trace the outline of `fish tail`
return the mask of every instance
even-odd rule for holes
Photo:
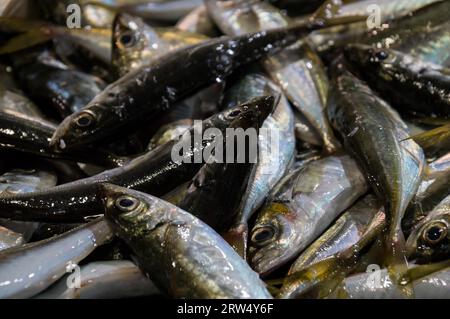
[[[0,45],[0,55],[13,53],[18,51],[32,47],[36,45],[44,43],[56,37],[66,33],[65,28],[63,27],[41,24],[43,25],[32,24],[26,28],[16,28],[16,24],[12,22],[6,20],[0,19],[0,29],[5,28],[10,31],[18,34]]]
[[[248,227],[246,223],[241,223],[230,228],[223,236],[224,238],[234,249],[244,260],[246,260],[247,250]]]
[[[400,227],[395,225],[391,225],[396,227],[392,227],[386,238],[387,253],[386,260],[386,264],[389,276],[394,284],[396,284],[405,298],[413,298],[414,293],[411,281],[408,275],[408,265],[406,257],[406,247],[405,239]]]

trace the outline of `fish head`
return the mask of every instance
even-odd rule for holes
[[[155,30],[148,25],[140,18],[123,13],[119,13],[116,17],[113,24],[112,55],[112,63],[118,75],[122,76],[130,71],[138,68],[156,56],[165,51],[164,49],[168,46],[159,36]]]
[[[383,73],[395,64],[397,55],[392,51],[388,49],[384,48],[376,48],[372,46],[363,44],[352,44],[346,46],[344,52],[345,58],[354,66],[362,72],[375,72],[379,73],[383,70]]]
[[[64,151],[65,147],[70,148],[84,144],[88,144],[104,137],[109,136],[111,129],[115,129],[115,123],[120,122],[120,120],[127,116],[123,107],[117,105],[116,94],[104,91],[99,94],[81,110],[66,117],[59,125],[56,129],[50,141],[50,146],[57,151]],[[95,136],[94,140],[91,136]]]
[[[105,211],[105,216],[116,225],[120,225],[122,227],[130,227],[136,224],[140,217],[148,210],[149,206],[147,203],[149,199],[142,193],[138,192],[112,184],[105,183],[98,185],[97,193],[103,202]]]
[[[231,122],[230,127],[238,127],[246,129],[251,127],[256,128],[260,128],[268,116],[273,112],[275,103],[275,98],[272,96],[264,96],[260,97],[257,97],[235,108],[230,109],[225,115]]]
[[[440,210],[432,212],[415,227],[408,238],[406,244],[406,248],[407,254],[410,259],[416,259],[420,262],[424,262],[437,261],[443,258],[447,258],[450,251],[450,234],[449,230],[450,224],[450,220],[449,207],[446,207],[445,211]]]
[[[290,252],[293,244],[292,239],[295,235],[294,229],[291,216],[294,214],[288,203],[278,202],[273,201],[264,207],[257,219],[256,223],[252,229],[250,234],[249,247],[249,263],[256,272],[263,276],[268,274],[275,270],[293,257]]]

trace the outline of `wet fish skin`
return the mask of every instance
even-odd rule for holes
[[[146,192],[158,196],[166,193],[192,178],[202,165],[203,161],[199,163],[193,162],[194,156],[202,155],[203,150],[215,140],[204,142],[197,151],[193,142],[194,132],[180,140],[167,143],[130,161],[122,167],[105,171],[96,175],[69,183],[60,185],[49,190],[20,195],[0,197],[0,217],[21,220],[31,220],[53,222],[83,222],[102,211],[102,206],[97,197],[95,191],[97,183],[108,182]],[[214,127],[224,132],[234,119],[237,113],[257,111],[258,100],[253,103],[243,104],[217,114],[202,122],[203,129]],[[181,146],[188,145],[183,151],[182,157],[187,163],[173,161],[172,154],[175,145]]]
[[[177,22],[176,27],[177,28],[183,31],[193,32],[204,35],[210,37],[214,37],[218,36],[218,31],[214,23],[210,17],[205,6],[201,5],[192,11],[184,17]]]
[[[301,25],[297,25],[287,29],[279,29],[231,38],[219,38],[210,40],[198,45],[181,49],[165,55],[153,63],[129,73],[117,81],[111,84],[101,93],[94,98],[83,110],[68,117],[62,122],[52,138],[51,145],[58,148],[62,140],[68,148],[77,145],[101,140],[127,128],[132,129],[137,127],[137,123],[153,119],[171,107],[174,103],[201,88],[216,81],[221,81],[235,69],[258,59],[296,41],[297,37],[322,26],[313,22],[309,22]],[[192,74],[196,75],[194,81],[186,81]]]
[[[450,236],[449,232],[450,222],[450,194],[445,199],[438,204],[422,221],[415,226],[407,240],[406,247],[409,258],[416,259],[420,263],[441,261],[449,258],[450,252]]]
[[[110,167],[115,167],[123,165],[127,160],[124,158],[115,156],[107,152],[100,149],[95,150],[89,147],[83,147],[61,152],[56,151],[49,146],[49,142],[57,127],[54,124],[42,118],[31,117],[15,111],[4,110],[0,115],[0,125],[2,129],[0,132],[0,137],[1,149],[8,151],[16,151],[21,153],[32,154],[47,158],[62,159],[73,161],[96,164],[101,166]]]
[[[236,105],[247,99],[257,96],[270,94],[277,97],[275,110],[268,117],[261,128],[279,141],[271,141],[272,137],[265,137],[262,134],[259,139],[259,159],[255,166],[249,179],[248,185],[242,197],[241,203],[237,211],[237,215],[232,225],[223,235],[233,248],[245,259],[247,251],[248,224],[247,223],[250,218],[263,203],[270,191],[281,178],[286,171],[293,158],[295,149],[295,145],[293,133],[293,114],[290,105],[278,87],[270,79],[259,73],[250,73],[237,79],[225,94],[223,104],[226,105]],[[279,143],[275,146],[271,143]]]
[[[296,272],[286,278],[282,287],[277,297],[285,299],[304,298],[324,298],[331,294],[337,287],[342,280],[357,267],[358,263],[361,259],[365,249],[370,246],[383,231],[386,225],[386,217],[384,211],[380,210],[375,214],[367,228],[355,245],[347,248],[327,258],[321,260],[305,268],[301,268]]]
[[[329,257],[357,244],[379,210],[381,206],[374,195],[369,194],[357,202],[344,213],[331,227],[306,249],[301,254],[291,266],[288,275],[296,272],[313,264]]]
[[[406,265],[403,233],[401,229],[401,222],[407,207],[414,196],[419,186],[425,163],[423,151],[415,142],[407,139],[409,134],[407,127],[396,112],[384,101],[375,94],[367,85],[338,64],[334,72],[334,95],[328,107],[329,117],[334,127],[340,134],[348,150],[354,156],[365,175],[368,182],[386,210],[389,228],[386,242],[387,248],[387,260],[392,276],[400,276],[405,270]],[[395,278],[399,282],[402,278]]]
[[[346,57],[353,65],[359,69],[372,88],[376,89],[380,94],[390,102],[393,107],[397,108],[400,112],[412,115],[420,115],[430,117],[437,117],[450,118],[450,70],[425,62],[423,62],[412,56],[398,51],[387,49],[377,49],[367,45],[357,44],[346,46],[345,53]]]
[[[440,156],[447,154],[450,150],[450,124],[447,124],[413,136],[411,138],[423,148],[425,152],[429,157],[433,157]]]
[[[60,114],[62,118],[80,110],[83,107],[106,87],[106,83],[98,78],[71,68],[56,59],[48,52],[38,53],[36,60],[34,60],[35,52],[32,53],[30,57],[21,55],[15,59],[15,72],[20,82],[24,87],[28,95],[39,105],[51,106]],[[31,60],[25,63],[29,59]]]
[[[104,199],[107,218],[116,234],[124,240],[132,249],[138,258],[140,266],[143,270],[161,291],[174,298],[245,298],[264,299],[271,298],[262,281],[222,238],[203,222],[173,205],[152,196],[111,185],[103,184],[100,188],[101,195]],[[124,210],[120,204],[124,199],[133,202],[133,207]]]
[[[119,13],[116,17],[113,24],[112,63],[116,73],[121,77],[132,70],[137,69],[164,54],[168,52],[182,47],[199,43],[208,39],[207,38],[193,33],[178,31],[170,29],[156,29],[151,27],[138,17],[134,17],[124,13]]]
[[[0,281],[2,284],[0,287],[0,294],[1,298],[26,298],[31,297],[45,289],[66,273],[66,267],[69,262],[75,264],[82,260],[98,246],[103,244],[111,238],[112,234],[106,222],[102,219],[92,222],[65,234],[46,240],[29,244],[22,246],[9,249],[0,252]],[[15,277],[23,279],[19,281],[14,281]]]
[[[150,142],[147,149],[150,150],[154,149],[159,146],[163,145],[168,142],[177,140],[187,131],[193,126],[194,122],[190,119],[183,119],[167,124],[163,126],[155,133]]]
[[[291,172],[280,181],[269,196],[267,201],[258,215],[250,236],[249,261],[253,268],[262,275],[266,275],[295,257],[321,234],[333,221],[338,216],[368,190],[367,184],[355,161],[345,154],[340,156],[331,156],[315,161],[307,163],[304,167],[300,167]]]
[[[0,226],[0,251],[10,248],[20,246],[26,243],[26,241],[22,235],[22,234],[13,231],[9,229],[2,226]]]
[[[328,79],[323,65],[316,53],[305,43],[296,43],[277,54],[270,56],[262,61],[264,68],[281,88],[286,96],[291,102],[303,115],[323,141],[325,150],[332,154],[338,147],[331,128],[326,118],[325,107],[328,94]],[[245,33],[289,26],[292,22],[289,18],[283,15],[279,9],[263,1],[242,1],[236,0],[224,2],[210,0],[205,3],[211,15],[223,32],[229,35],[240,35]]]
[[[18,112],[25,115],[37,117],[43,117],[41,112],[36,105],[27,98],[21,90],[17,87],[12,75],[12,68],[4,65],[0,65],[0,111],[9,111],[7,110]]]
[[[367,299],[400,299],[404,298],[401,292],[396,285],[392,281],[386,268],[373,273],[363,273],[350,276],[344,280],[340,288],[335,291],[329,298]],[[415,297],[419,299],[448,299],[449,291],[448,284],[450,273],[450,269],[447,267],[443,269],[437,271],[429,273],[421,278],[416,279],[413,284],[414,288]],[[433,265],[424,265],[422,266],[416,266],[417,270],[423,269]],[[379,284],[375,282],[379,277]]]
[[[67,285],[68,275],[60,279],[55,285],[34,297],[32,299],[104,299],[127,298],[158,295],[159,291],[154,285],[140,270],[133,262],[126,260],[119,260],[117,261],[102,261],[94,262],[81,266],[80,273],[80,288],[69,288]]]
[[[204,165],[192,180],[186,192],[185,197],[178,206],[182,209],[192,214],[207,224],[215,230],[219,232],[226,231],[231,225],[239,212],[238,207],[243,197],[247,187],[251,173],[259,160],[255,143],[259,142],[249,139],[249,142],[244,145],[245,149],[236,148],[233,154],[232,162],[229,162],[230,154],[227,153],[227,144],[224,147],[224,154],[225,160],[218,158],[219,162],[209,162],[211,159]],[[235,129],[255,129],[255,133],[258,133],[260,128],[274,108],[275,101],[275,97],[271,96],[265,96],[256,98],[250,101],[260,100],[259,104],[257,104],[258,112],[243,112],[231,123],[230,128]],[[237,145],[238,136],[233,137],[227,136],[226,143],[235,143]]]
[[[48,189],[55,186],[57,182],[57,177],[53,171],[44,169],[13,169],[7,171],[0,176],[0,196],[15,194],[25,193]],[[31,239],[39,224],[34,222],[24,222],[5,219],[0,219],[0,228],[5,227],[12,233],[13,238],[20,239],[12,243],[16,246],[26,243]],[[5,241],[1,240],[4,246]],[[10,243],[8,246],[13,247]]]
[[[402,228],[406,236],[409,235],[414,227],[415,227],[448,196],[449,192],[448,190],[450,185],[450,170],[444,170],[438,173],[434,172],[435,176],[424,178],[414,198],[409,205],[402,222]]]

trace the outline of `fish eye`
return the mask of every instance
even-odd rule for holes
[[[126,31],[120,35],[119,40],[120,45],[121,45],[128,48],[133,46],[136,42],[136,38],[132,32],[130,31]]]
[[[389,55],[386,51],[382,50],[375,52],[375,56],[377,59],[382,61],[383,60],[387,59],[389,56]]]
[[[426,228],[423,234],[423,238],[427,243],[432,244],[436,244],[442,241],[447,235],[447,226],[442,223],[436,223]]]
[[[261,226],[263,227],[256,228],[253,232],[251,239],[252,242],[257,245],[262,245],[273,239],[275,235],[275,229],[271,226]]]
[[[242,113],[242,111],[238,109],[234,110],[228,114],[229,119],[230,118],[234,118],[238,116]]]
[[[139,200],[136,199],[136,198],[128,196],[122,196],[118,198],[117,198],[115,202],[115,205],[119,210],[124,211],[131,211],[135,209],[139,204]]]
[[[75,120],[76,125],[81,128],[85,128],[90,126],[94,124],[95,122],[95,116],[92,114],[88,112],[82,112]]]

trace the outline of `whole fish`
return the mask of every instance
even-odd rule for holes
[[[271,297],[264,284],[245,262],[214,230],[190,214],[158,198],[135,191],[108,184],[101,184],[100,193],[104,201],[106,216],[116,234],[126,242],[137,256],[140,266],[146,274],[163,293],[175,298],[244,298],[263,299]]]
[[[52,107],[60,114],[62,118],[80,110],[93,98],[102,91],[106,85],[102,80],[98,78],[71,68],[56,59],[49,52],[45,51],[38,54],[34,52],[29,56],[18,55],[14,60],[14,64],[15,72],[20,82],[24,87],[28,95],[39,105],[47,107]]]
[[[282,287],[277,297],[287,299],[300,298],[305,297],[324,298],[333,292],[346,275],[353,271],[356,267],[364,251],[382,232],[386,225],[386,218],[384,211],[380,211],[375,214],[367,228],[355,245],[347,248],[327,258],[321,260],[309,266],[300,269],[286,278]]]
[[[338,63],[334,72],[334,97],[329,105],[329,117],[335,128],[340,134],[347,148],[355,158],[365,175],[368,182],[385,208],[388,221],[389,229],[386,242],[387,246],[387,262],[393,276],[400,282],[400,277],[404,270],[406,264],[403,234],[401,230],[401,222],[407,207],[419,187],[425,162],[424,155],[421,148],[411,140],[407,140],[409,133],[407,127],[396,112],[383,100],[379,97],[362,81],[343,68],[343,65]]]
[[[97,164],[101,166],[112,167],[122,166],[126,161],[126,158],[117,157],[106,151],[89,147],[80,147],[60,152],[55,150],[49,146],[49,142],[55,130],[56,126],[52,123],[42,118],[30,117],[14,111],[5,110],[4,112],[0,112],[0,148],[4,151],[15,151],[23,153],[32,154],[48,158],[63,159],[80,162]]]
[[[273,109],[276,99],[272,96],[265,96],[262,100],[261,112],[244,112],[231,123],[230,128],[247,130],[254,133],[244,145],[239,147],[239,139],[243,136],[227,134],[223,146],[224,150],[221,158],[216,148],[213,158],[208,158],[206,163],[192,180],[186,192],[185,197],[178,206],[201,220],[218,232],[227,230],[238,213],[238,207],[246,190],[250,175],[256,163],[261,160],[258,156],[258,131],[261,126]],[[230,154],[229,147],[234,147]],[[232,194],[228,190],[233,190]]]
[[[325,108],[328,91],[328,81],[324,67],[316,53],[305,43],[297,44],[263,60],[263,64],[266,70],[280,87],[291,102],[305,117],[322,139],[326,150],[331,153],[337,148],[333,133],[326,119]],[[244,1],[236,0],[224,2],[209,0],[205,3],[212,17],[225,34],[235,36],[251,32],[273,29],[290,25],[291,21],[277,8],[263,1]]]
[[[392,282],[387,269],[382,269],[372,273],[364,273],[352,275],[344,280],[340,288],[332,294],[331,298],[368,299],[402,299],[403,295],[396,284]],[[410,270],[410,277],[417,277],[413,283],[415,297],[419,299],[449,299],[449,288],[448,283],[450,279],[450,268],[444,264],[437,264],[416,266]]]
[[[165,55],[156,61],[129,73],[114,83],[110,85],[100,94],[95,97],[83,110],[68,117],[63,121],[53,137],[51,143],[54,147],[72,147],[78,144],[83,144],[101,140],[127,128],[136,130],[137,124],[153,119],[168,109],[176,102],[203,87],[214,82],[219,82],[237,68],[260,58],[264,55],[272,53],[296,41],[297,37],[322,26],[311,22],[287,28],[260,32],[232,38],[221,38],[209,40],[201,44],[174,51]],[[185,80],[195,74],[195,80],[189,81]]]
[[[450,222],[450,194],[430,212],[412,231],[408,238],[406,245],[409,258],[416,259],[423,264],[423,262],[438,261],[448,259],[450,255],[450,236],[449,232]]]
[[[104,299],[127,298],[139,297],[155,295],[159,294],[159,291],[154,285],[139,269],[135,264],[130,261],[125,260],[105,261],[92,262],[80,267],[79,274],[76,269],[74,274],[64,276],[54,285],[37,296],[33,297],[35,299]],[[70,281],[74,275],[79,275],[79,282],[75,279]],[[68,283],[73,283],[73,285],[68,285]],[[79,284],[79,288],[74,285]]]
[[[123,13],[117,15],[114,21],[113,28],[112,63],[116,73],[121,77],[133,70],[137,69],[166,53],[182,47],[199,43],[208,39],[199,35],[185,33],[185,38],[181,41],[171,40],[169,43],[168,34],[168,30],[164,35],[152,28],[141,19]]]
[[[122,167],[105,171],[94,176],[58,186],[49,190],[27,194],[0,197],[0,217],[24,220],[79,222],[83,222],[93,214],[98,214],[101,210],[102,206],[95,194],[96,185],[104,181],[150,193],[158,196],[166,193],[192,178],[202,165],[203,161],[203,150],[213,144],[215,139],[202,140],[198,146],[195,141],[196,135],[192,128],[190,133],[179,140],[167,143],[130,161]],[[224,132],[231,122],[242,113],[247,112],[259,113],[265,105],[257,100],[247,104],[243,104],[231,109],[221,112],[202,122],[202,129],[216,128]]]
[[[282,179],[269,196],[267,201],[258,215],[250,237],[249,262],[258,273],[266,275],[294,258],[320,236],[338,216],[368,190],[367,184],[355,161],[345,154],[341,156],[332,156],[308,163],[303,167],[299,167]]]
[[[346,58],[352,63],[352,65],[359,69],[372,88],[376,89],[394,107],[403,113],[414,115],[420,115],[434,118],[437,117],[450,118],[450,69],[446,69],[436,65],[420,61],[412,56],[394,50],[384,49],[377,49],[367,45],[356,44],[347,47],[345,53]]]
[[[93,251],[96,247],[102,245],[113,236],[107,224],[103,219],[99,219],[62,235],[38,242],[27,244],[22,246],[0,251],[0,298],[26,298],[31,297],[44,290],[61,277],[70,269],[70,265],[75,265],[82,260]]]
[[[191,32],[204,35],[210,37],[214,37],[218,36],[218,31],[214,23],[210,17],[208,12],[205,6],[201,5],[192,11],[184,17],[177,22],[176,26],[179,30]]]
[[[292,274],[315,263],[327,258],[357,244],[360,239],[381,207],[376,197],[370,194],[364,197],[351,207],[325,232],[313,243],[305,250],[301,254],[291,266],[288,274]]]
[[[250,73],[237,79],[225,94],[223,104],[227,106],[236,105],[248,99],[269,94],[277,97],[275,109],[264,122],[258,143],[258,161],[255,165],[249,179],[247,187],[243,192],[242,199],[237,211],[237,215],[231,227],[224,233],[224,237],[241,256],[245,257],[247,251],[248,221],[255,212],[263,203],[270,191],[285,173],[294,156],[295,148],[293,124],[293,114],[288,102],[280,90],[270,79],[259,73]]]

